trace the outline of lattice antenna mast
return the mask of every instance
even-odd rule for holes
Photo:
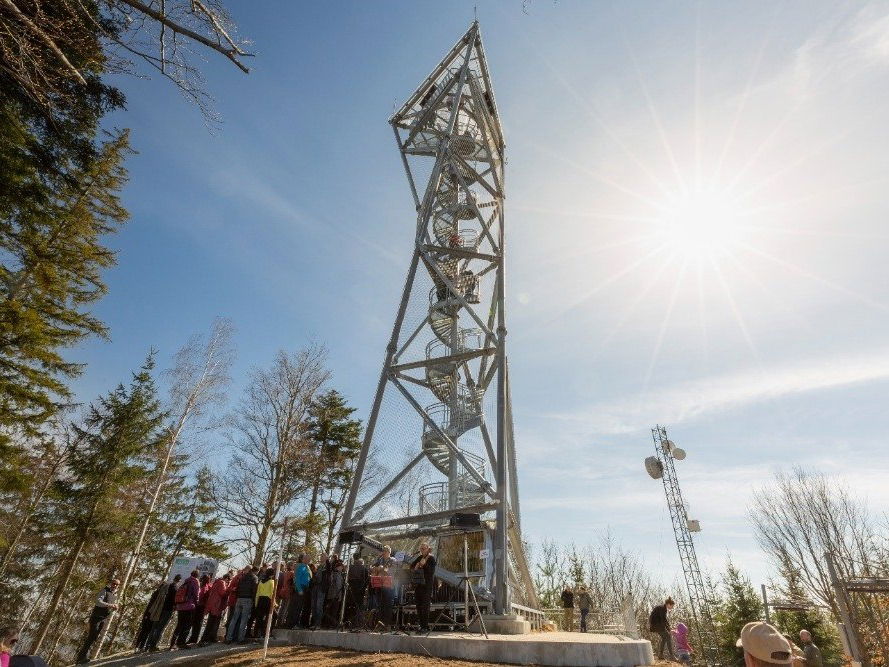
[[[492,589],[495,612],[508,614],[514,593],[519,590],[518,603],[536,607],[537,600],[519,536],[518,496],[506,351],[504,248],[504,139],[478,26],[476,21],[390,120],[417,212],[413,254],[344,513],[343,529],[370,532],[388,529],[387,536],[432,533],[456,511],[494,516]],[[404,503],[404,489],[420,481],[418,504]],[[367,473],[369,460],[386,469],[375,481]]]
[[[702,649],[700,653],[707,665],[717,665],[719,661],[718,644],[711,613],[710,604],[695,551],[692,533],[701,531],[699,521],[689,519],[686,505],[683,499],[674,462],[685,458],[686,453],[667,438],[666,427],[658,425],[652,431],[656,457],[646,458],[646,469],[653,478],[662,478],[664,490],[686,583],[699,645]]]

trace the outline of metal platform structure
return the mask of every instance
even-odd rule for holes
[[[697,558],[691,533],[700,531],[699,521],[689,519],[686,505],[683,499],[673,459],[685,459],[685,452],[677,447],[668,437],[665,427],[657,425],[652,430],[655,452],[674,531],[675,538],[686,582],[696,634],[702,650],[699,655],[710,666],[720,664],[717,638],[712,618],[710,601],[707,595]],[[657,478],[650,470],[650,476]]]
[[[473,538],[479,547],[473,585],[482,602],[500,616],[514,613],[514,605],[539,606],[520,538],[520,516],[506,346],[504,251],[504,139],[478,25],[476,21],[390,119],[417,213],[412,256],[344,513],[342,528],[398,544],[409,553],[420,538],[430,541],[435,551],[439,539],[455,534],[448,521],[456,512],[481,514],[482,525]],[[448,578],[443,558],[439,558],[439,575]]]

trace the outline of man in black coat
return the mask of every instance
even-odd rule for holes
[[[411,567],[412,572],[422,572],[422,577],[417,576],[415,583],[415,594],[418,617],[421,632],[426,633],[430,632],[429,617],[431,602],[431,597],[434,586],[434,575],[437,562],[431,552],[430,546],[424,542],[420,546],[420,555],[412,562]]]
[[[356,553],[353,557],[353,561],[349,568],[347,584],[348,584],[346,603],[346,618],[353,628],[357,625],[359,613],[364,610],[364,599],[369,581],[369,575],[368,570],[363,559]]]
[[[152,629],[148,641],[147,647],[149,651],[157,651],[157,645],[173,613],[175,605],[175,598],[181,579],[181,575],[177,574],[167,586],[163,603],[157,613],[152,613]]]
[[[675,657],[668,618],[668,612],[674,608],[675,604],[672,598],[668,597],[662,605],[658,605],[653,608],[649,619],[650,631],[660,636],[660,644],[658,654],[658,659],[663,659],[664,648],[668,647],[670,659],[675,661]]]
[[[117,590],[121,581],[115,578],[106,586],[98,596],[90,617],[87,637],[77,657],[77,664],[89,663],[89,654],[94,643],[101,633],[112,611],[117,609]]]

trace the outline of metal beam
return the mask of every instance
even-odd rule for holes
[[[425,456],[422,451],[406,466],[382,489],[370,500],[359,508],[352,521],[356,522],[363,518],[369,509],[370,509],[395,487]]]
[[[408,362],[391,366],[392,370],[398,372],[419,368],[423,368],[431,366],[463,362],[485,355],[493,354],[497,348],[481,348],[479,349],[441,357],[429,358],[423,360],[412,362]]]
[[[451,517],[456,512],[452,510],[447,510],[438,512],[409,516],[360,524],[350,525],[346,530],[356,530],[360,531],[393,526],[414,524],[419,522],[432,521]],[[500,506],[498,501],[497,501],[460,508],[459,512],[472,513],[484,513],[496,509]]]

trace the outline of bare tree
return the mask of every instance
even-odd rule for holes
[[[795,573],[806,593],[814,600],[830,607],[836,618],[838,614],[837,603],[827,565],[823,556],[825,552],[832,552],[841,577],[861,576],[870,577],[880,576],[881,537],[865,504],[856,498],[846,486],[823,475],[812,473],[798,467],[790,473],[777,473],[773,484],[758,490],[750,514],[758,541],[781,573]],[[871,655],[879,651],[889,656],[889,610],[868,596],[856,597],[857,615],[861,620],[861,626],[857,629]]]
[[[254,370],[242,401],[233,419],[231,438],[236,451],[226,467],[217,478],[217,494],[224,522],[238,533],[234,541],[241,545],[241,554],[247,555],[256,567],[261,564],[270,546],[272,530],[279,520],[311,486],[313,465],[312,450],[306,439],[306,417],[313,398],[330,377],[325,366],[327,351],[322,345],[312,344],[294,354],[279,352],[269,369]]]
[[[50,115],[63,114],[66,106],[93,83],[97,67],[112,72],[136,72],[135,60],[146,64],[170,80],[211,119],[210,97],[203,90],[203,78],[195,62],[201,58],[195,51],[208,49],[218,52],[245,73],[249,71],[242,59],[253,54],[246,51],[247,42],[237,36],[236,28],[220,0],[100,0],[90,3],[79,0],[55,0],[51,3],[32,0],[0,0],[0,70],[12,79],[27,95]]]
[[[149,526],[155,517],[158,503],[167,482],[171,462],[178,446],[189,429],[207,428],[213,425],[201,420],[207,417],[208,408],[224,403],[224,392],[230,381],[229,373],[234,355],[232,343],[232,325],[227,319],[218,318],[213,322],[208,338],[196,334],[175,354],[173,367],[165,373],[170,383],[167,413],[173,418],[166,430],[153,486],[142,519],[137,540],[129,559],[121,581],[119,596],[123,604],[128,586],[141,556]],[[109,618],[99,639],[95,655],[100,655],[111,622]]]

